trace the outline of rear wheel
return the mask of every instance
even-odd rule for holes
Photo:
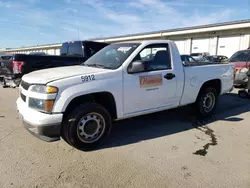
[[[67,143],[78,149],[85,150],[91,150],[95,148],[102,143],[109,134],[111,130],[112,124],[111,118],[109,112],[102,106],[98,104],[94,103],[89,103],[80,106],[76,108],[67,116],[63,122],[62,131],[62,136]]]
[[[203,89],[199,94],[198,99],[197,97],[196,105],[198,112],[200,115],[205,117],[210,116],[213,114],[216,108],[217,104],[217,100],[218,96],[217,92],[214,88],[210,87]]]

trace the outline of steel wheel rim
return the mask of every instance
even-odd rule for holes
[[[97,141],[103,135],[105,128],[105,121],[102,115],[92,112],[83,116],[78,123],[77,128],[77,135],[80,140],[85,143],[92,143]]]
[[[214,108],[215,104],[215,96],[211,91],[209,94],[208,92],[204,98],[203,102],[203,106],[204,110],[207,114],[209,112]]]

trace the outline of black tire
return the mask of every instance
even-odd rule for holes
[[[16,87],[20,87],[19,86],[21,82],[21,78],[16,78],[18,79],[14,79],[13,81],[16,86]]]
[[[247,91],[243,90],[239,90],[238,92],[238,96],[241,98],[246,98],[248,95]]]
[[[112,122],[111,117],[108,111],[102,106],[98,104],[94,103],[87,103],[81,105],[77,107],[71,112],[69,114],[63,121],[61,132],[62,137],[67,143],[76,148],[85,151],[92,150],[101,144],[110,133],[112,126]],[[92,135],[94,135],[92,141],[87,133],[85,125],[90,121],[96,122],[93,125],[93,123],[89,126],[96,126],[95,131],[91,130],[91,127],[89,131],[93,131]]]
[[[207,117],[212,116],[217,106],[218,97],[218,93],[217,93],[216,89],[215,89],[211,87],[207,87],[207,88],[202,89],[199,94],[196,103],[196,108],[199,115],[203,117]],[[211,105],[207,105],[208,99],[209,97],[209,100],[212,100]],[[210,108],[207,107],[210,106]]]
[[[5,88],[9,87],[6,85],[6,81],[4,77],[3,80],[3,86],[1,87]]]

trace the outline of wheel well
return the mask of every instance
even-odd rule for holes
[[[112,94],[108,92],[100,92],[98,93],[94,93],[81,96],[77,97],[72,100],[71,101],[67,107],[64,113],[64,117],[66,117],[68,113],[69,113],[77,106],[86,102],[94,102],[99,104],[105,107],[111,115],[112,119],[116,119],[117,117],[117,113],[115,100]]]
[[[218,96],[221,92],[221,80],[219,79],[212,79],[214,80],[210,80],[204,83],[203,84],[200,90],[199,95],[200,93],[200,92],[204,90],[206,88],[210,87],[214,88],[217,92]]]

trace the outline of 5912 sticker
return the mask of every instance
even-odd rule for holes
[[[95,80],[95,75],[91,74],[93,75],[89,75],[81,76],[81,78],[82,82],[86,82],[90,81]]]

